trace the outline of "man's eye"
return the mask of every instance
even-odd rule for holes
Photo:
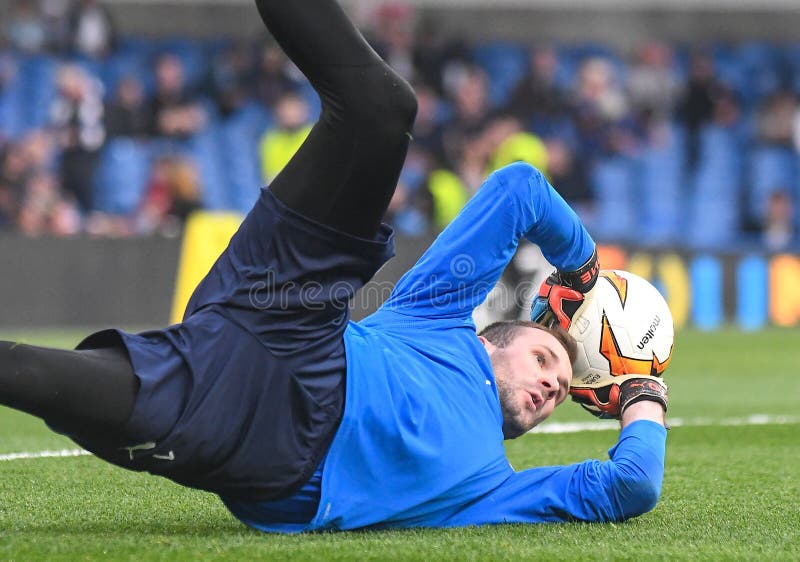
[[[540,354],[536,354],[536,359],[539,364],[542,365],[544,364],[545,360],[544,356]]]

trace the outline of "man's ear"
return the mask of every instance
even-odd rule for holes
[[[496,347],[493,343],[483,336],[478,336],[478,338],[485,348],[487,352],[491,355],[496,348]]]

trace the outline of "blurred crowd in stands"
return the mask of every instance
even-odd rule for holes
[[[420,107],[409,154],[386,219],[400,232],[413,237],[441,229],[452,219],[492,169],[522,159],[542,169],[599,240],[705,248],[748,247],[779,251],[797,248],[800,219],[800,45],[777,45],[764,42],[686,46],[652,41],[627,54],[599,44],[524,44],[499,41],[477,44],[445,37],[405,5],[389,4],[375,11],[368,32],[375,49],[416,87]],[[196,209],[248,211],[262,186],[275,176],[304,139],[321,108],[313,90],[269,38],[209,41],[120,37],[107,10],[96,0],[17,0],[6,22],[0,53],[0,228],[31,234],[124,236],[157,233],[177,234],[187,216]]]

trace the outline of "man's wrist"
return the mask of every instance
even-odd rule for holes
[[[621,424],[623,428],[636,421],[643,420],[653,421],[665,427],[665,410],[662,404],[658,402],[650,400],[642,400],[632,404],[625,409],[622,415]]]
[[[600,271],[596,246],[591,255],[581,267],[573,271],[558,271],[556,274],[559,284],[578,291],[585,294],[593,288],[597,280]]]

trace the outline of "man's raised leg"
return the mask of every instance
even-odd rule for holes
[[[394,191],[406,155],[416,109],[416,99],[409,85],[385,64],[359,33],[335,0],[255,0],[264,22],[281,47],[310,81],[321,98],[322,114],[306,141],[270,187],[275,196],[295,211],[339,230],[367,238],[374,236]]]
[[[98,429],[108,430],[120,427],[127,421],[132,412],[139,386],[139,382],[124,351],[114,348],[78,351],[53,349],[8,342],[0,342],[0,404],[20,410],[53,421],[87,424],[96,424]]]

